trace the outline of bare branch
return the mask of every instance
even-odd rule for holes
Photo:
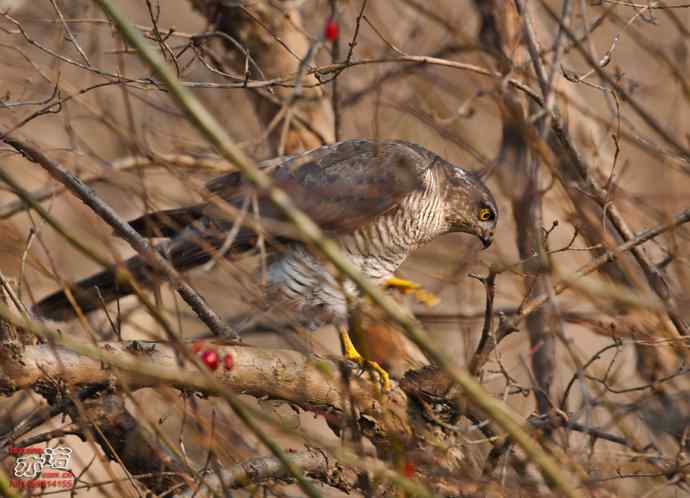
[[[202,297],[182,278],[174,267],[125,221],[107,204],[97,196],[93,190],[59,164],[53,161],[36,149],[25,143],[8,137],[4,135],[3,141],[14,148],[30,161],[38,164],[79,198],[107,223],[143,257],[154,264],[162,272],[168,277],[181,296],[216,336],[233,336],[236,340],[240,337],[233,331],[221,319],[208,305]],[[2,178],[7,183],[8,179],[3,173]]]

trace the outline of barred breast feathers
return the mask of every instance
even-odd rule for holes
[[[401,200],[398,206],[349,234],[341,235],[337,240],[352,263],[368,278],[380,285],[391,277],[411,252],[418,247],[430,241],[447,230],[443,202],[443,185],[435,169],[430,168],[422,172],[424,188],[409,194]],[[269,267],[269,288],[303,310],[311,308],[318,310],[320,305],[327,305],[323,311],[336,316],[346,316],[345,298],[340,285],[321,259],[302,245],[295,245]],[[344,292],[356,294],[356,288],[352,282],[346,281]]]
[[[432,169],[423,172],[425,188],[410,194],[401,201],[398,207],[382,215],[375,221],[341,238],[340,243],[354,264],[358,266],[365,275],[375,281],[385,280],[395,272],[412,250],[431,240],[444,231],[443,201],[438,179]]]

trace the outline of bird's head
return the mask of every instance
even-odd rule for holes
[[[478,236],[485,248],[489,247],[493,241],[495,227],[497,222],[498,212],[494,198],[479,176],[455,166],[449,165],[445,192],[446,204],[446,218],[449,232],[462,232]]]

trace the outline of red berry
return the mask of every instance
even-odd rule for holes
[[[201,341],[194,341],[191,346],[191,350],[195,353],[199,353],[203,347],[203,342]]]
[[[404,464],[403,471],[403,475],[408,479],[413,477],[416,471],[414,464],[408,462]]]
[[[338,29],[339,31],[338,25],[333,19],[329,19],[326,24],[324,31],[324,35],[326,39],[332,42],[336,40],[338,36]]]
[[[234,365],[234,361],[233,357],[230,353],[226,353],[223,359],[224,366],[226,370],[230,370],[232,369]]]
[[[211,370],[216,370],[219,365],[219,356],[215,349],[207,349],[201,353],[201,359],[204,364]]]

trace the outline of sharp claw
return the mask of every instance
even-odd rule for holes
[[[420,289],[415,292],[415,296],[417,300],[429,307],[432,307],[438,304],[440,300],[436,295],[431,292],[427,291],[423,289]]]
[[[367,360],[360,354],[352,343],[346,329],[339,330],[343,351],[343,355],[345,358],[358,364],[361,368],[370,372],[376,372],[380,378],[382,388],[384,392],[390,390],[391,386],[389,373],[376,362],[374,361]]]
[[[362,356],[357,353],[356,355],[345,355],[345,358],[357,364],[362,369],[378,375],[384,392],[389,391],[391,387],[390,376],[387,371],[376,362],[364,359]]]
[[[390,377],[387,371],[376,362],[374,361],[365,360],[360,366],[371,373],[374,372],[379,376],[382,389],[385,392],[389,391],[391,387]]]
[[[365,368],[376,371],[380,377],[382,388],[385,393],[391,389],[390,377],[387,371],[376,362],[372,361],[366,361],[366,364]]]

